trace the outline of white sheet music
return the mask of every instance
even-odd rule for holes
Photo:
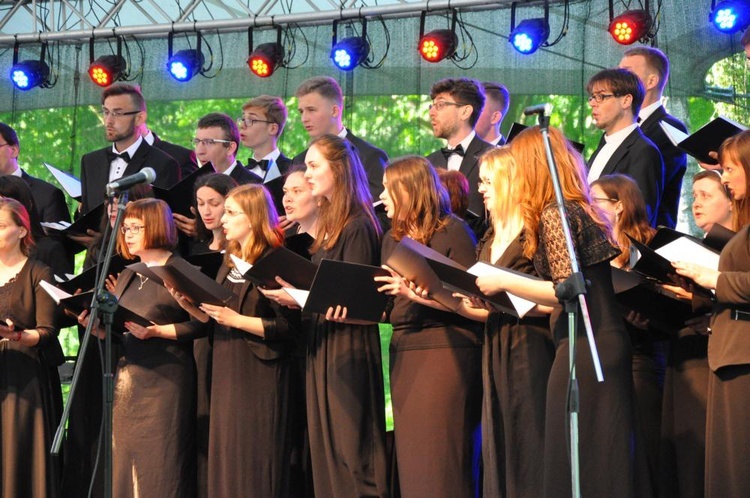
[[[244,275],[247,271],[251,269],[253,265],[245,261],[234,255],[230,254],[230,258],[239,272]]]
[[[510,275],[511,273],[491,265],[482,262],[478,262],[468,269],[467,272],[478,277],[482,276],[505,275]],[[536,303],[527,300],[517,296],[509,292],[507,292],[509,298],[521,319],[532,309],[536,306]]]
[[[69,196],[74,198],[81,197],[81,181],[72,175],[57,168],[45,162],[45,166],[55,178]]]
[[[40,285],[53,299],[58,305],[61,300],[71,296],[72,295],[68,293],[43,280],[40,281]]]
[[[681,237],[654,251],[659,254],[671,262],[681,261],[691,263],[716,270],[718,269],[719,255],[694,241],[686,237]]]
[[[310,293],[311,292],[307,290],[285,287],[281,287],[289,296],[293,298],[296,303],[301,307],[299,308],[304,308],[305,305]]]

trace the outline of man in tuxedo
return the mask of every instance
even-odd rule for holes
[[[656,48],[644,46],[627,49],[618,67],[631,71],[639,77],[645,89],[645,97],[638,116],[638,123],[645,136],[655,144],[660,151],[664,162],[665,176],[664,191],[660,200],[657,218],[657,225],[673,228],[676,226],[683,178],[687,167],[687,155],[674,145],[664,132],[659,123],[663,121],[686,133],[688,129],[681,121],[669,114],[661,104],[663,91],[666,85],[669,74],[669,60],[663,52]]]
[[[385,152],[362,139],[353,135],[351,131],[343,127],[342,123],[343,103],[343,92],[334,78],[323,76],[318,76],[306,80],[297,88],[296,95],[298,102],[298,107],[302,122],[310,138],[314,139],[327,134],[335,135],[347,139],[357,151],[368,178],[368,183],[373,202],[377,200],[383,189],[382,185],[383,175],[388,158]],[[307,149],[293,158],[293,165],[304,166]]]
[[[242,108],[243,114],[238,120],[241,141],[244,146],[252,150],[253,155],[248,160],[247,169],[262,178],[266,187],[272,195],[276,207],[279,214],[284,215],[283,201],[283,192],[284,176],[291,166],[292,161],[281,153],[277,146],[277,142],[284,129],[288,114],[285,104],[279,97],[265,95],[261,95],[246,102]]]
[[[485,93],[485,103],[477,122],[475,128],[477,135],[485,141],[494,146],[498,146],[505,145],[506,141],[500,131],[501,124],[508,111],[510,100],[509,92],[505,86],[499,83],[491,82],[483,82],[482,86]]]
[[[482,218],[485,211],[482,196],[478,193],[479,173],[478,157],[493,146],[481,139],[474,130],[485,103],[485,95],[481,84],[477,80],[466,78],[446,78],[435,83],[431,88],[430,95],[432,102],[429,113],[434,136],[447,140],[447,147],[436,151],[426,157],[436,167],[460,171],[468,180],[470,189],[469,210]],[[476,233],[482,232],[474,227]]]
[[[41,222],[49,222],[70,221],[70,215],[64,194],[59,188],[45,181],[30,175],[20,168],[18,164],[18,158],[20,151],[20,142],[15,130],[7,124],[0,122],[0,175],[12,175],[21,177],[29,187],[37,214]]]
[[[645,90],[637,75],[626,69],[606,69],[593,76],[587,84],[588,99],[595,125],[605,132],[598,147],[588,162],[588,183],[592,182],[601,176],[616,173],[624,174],[632,177],[640,189],[646,204],[650,223],[656,227],[658,210],[664,187],[664,165],[659,149],[643,133],[638,126],[636,119],[645,95]]]
[[[81,160],[81,177],[82,199],[79,211],[84,214],[104,201],[106,184],[122,177],[134,174],[146,167],[152,167],[156,173],[155,187],[169,188],[181,179],[180,169],[175,159],[147,143],[141,135],[140,130],[146,119],[146,108],[145,101],[138,87],[126,84],[116,84],[105,89],[102,94],[102,115],[106,138],[113,145],[85,154]]]

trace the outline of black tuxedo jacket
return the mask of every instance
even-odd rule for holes
[[[482,196],[478,193],[479,173],[478,159],[486,151],[494,146],[483,140],[477,134],[467,147],[459,171],[468,179],[470,193],[469,206],[469,210],[482,217],[485,210]],[[447,161],[440,149],[428,155],[427,158],[434,167],[447,168]]]
[[[242,165],[241,161],[237,161],[237,164],[230,174],[229,176],[235,180],[238,185],[251,184],[262,184],[262,178],[252,172]]]
[[[634,179],[642,193],[647,207],[649,219],[652,226],[656,226],[657,215],[660,201],[664,187],[664,166],[661,154],[658,149],[643,133],[640,128],[636,128],[617,149],[605,166],[600,176],[617,173],[627,175]],[[589,168],[605,143],[603,136],[598,147],[588,161]]]
[[[110,144],[109,146],[86,154],[81,158],[82,213],[87,213],[91,208],[95,207],[104,200],[106,185],[109,179],[110,162],[107,156],[107,151],[112,149]],[[160,150],[151,146],[144,140],[134,154],[123,173],[123,177],[131,175],[136,173],[145,167],[152,167],[156,173],[156,179],[153,184],[158,187],[167,189],[173,185],[181,179],[180,169],[176,160]]]
[[[676,226],[682,183],[687,167],[687,154],[676,147],[668,138],[658,122],[664,121],[686,133],[688,129],[681,121],[667,113],[663,106],[659,106],[649,117],[640,124],[641,130],[648,139],[652,141],[661,152],[664,163],[665,174],[664,191],[659,206],[657,221],[658,225],[674,228]]]
[[[30,189],[35,208],[42,222],[54,222],[63,221],[70,222],[70,213],[65,198],[65,196],[61,189],[45,181],[32,176],[22,170],[22,177]]]
[[[348,128],[346,138],[357,151],[367,176],[369,189],[373,202],[376,202],[383,190],[382,182],[386,164],[389,158],[385,152],[366,141],[354,135]],[[302,152],[293,158],[293,166],[305,167],[305,157],[307,149]]]
[[[274,201],[274,204],[279,215],[284,215],[285,212],[283,206],[283,188],[287,174],[292,165],[292,160],[282,154],[276,159],[276,161],[281,177],[280,177],[263,184],[269,191]]]
[[[180,166],[182,179],[186,177],[190,174],[198,169],[194,154],[192,150],[160,139],[156,134],[152,132],[154,137],[154,142],[152,146],[160,150],[175,159]]]

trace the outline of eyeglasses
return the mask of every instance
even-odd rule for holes
[[[599,203],[602,202],[613,202],[611,203],[618,202],[618,200],[616,199],[606,198],[596,197],[592,197],[592,201]]]
[[[144,228],[145,230],[145,226],[140,226],[136,225],[128,226],[123,225],[120,228],[121,233],[125,235],[129,232],[130,232],[134,235],[138,235]]]
[[[114,119],[121,118],[119,117],[125,116],[134,115],[142,112],[138,110],[134,111],[111,111],[103,107],[100,112],[102,116],[105,120],[110,117]]]
[[[192,141],[195,146],[201,145],[208,146],[218,143],[228,144],[233,142],[231,140],[217,139],[204,139],[194,138]]]
[[[240,117],[238,118],[237,119],[237,125],[240,127],[251,127],[257,122],[267,123],[270,124],[274,123],[273,121],[248,118]]]
[[[588,102],[591,103],[594,101],[598,104],[600,104],[604,101],[610,98],[614,97],[618,97],[619,96],[615,94],[597,93],[596,94],[592,94],[588,96]]]
[[[465,106],[470,104],[446,101],[439,101],[437,102],[432,103],[428,106],[430,110],[434,108],[438,111],[442,111],[445,107],[450,105],[459,107],[460,106]]]
[[[225,208],[223,213],[230,217],[232,217],[244,214],[242,211],[236,211],[230,210]]]

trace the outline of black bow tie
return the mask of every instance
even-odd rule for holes
[[[127,164],[131,159],[129,153],[126,151],[119,154],[114,152],[110,149],[106,152],[108,159],[110,163],[116,159],[119,158],[123,159]]]
[[[453,149],[447,148],[442,148],[441,151],[446,161],[450,158],[451,155],[456,154],[462,157],[466,156],[465,155],[465,152],[461,144],[459,144]]]
[[[253,158],[248,158],[247,164],[247,168],[252,170],[256,167],[260,167],[259,168],[264,171],[267,171],[270,161],[266,159],[260,160],[261,161],[256,160]]]

